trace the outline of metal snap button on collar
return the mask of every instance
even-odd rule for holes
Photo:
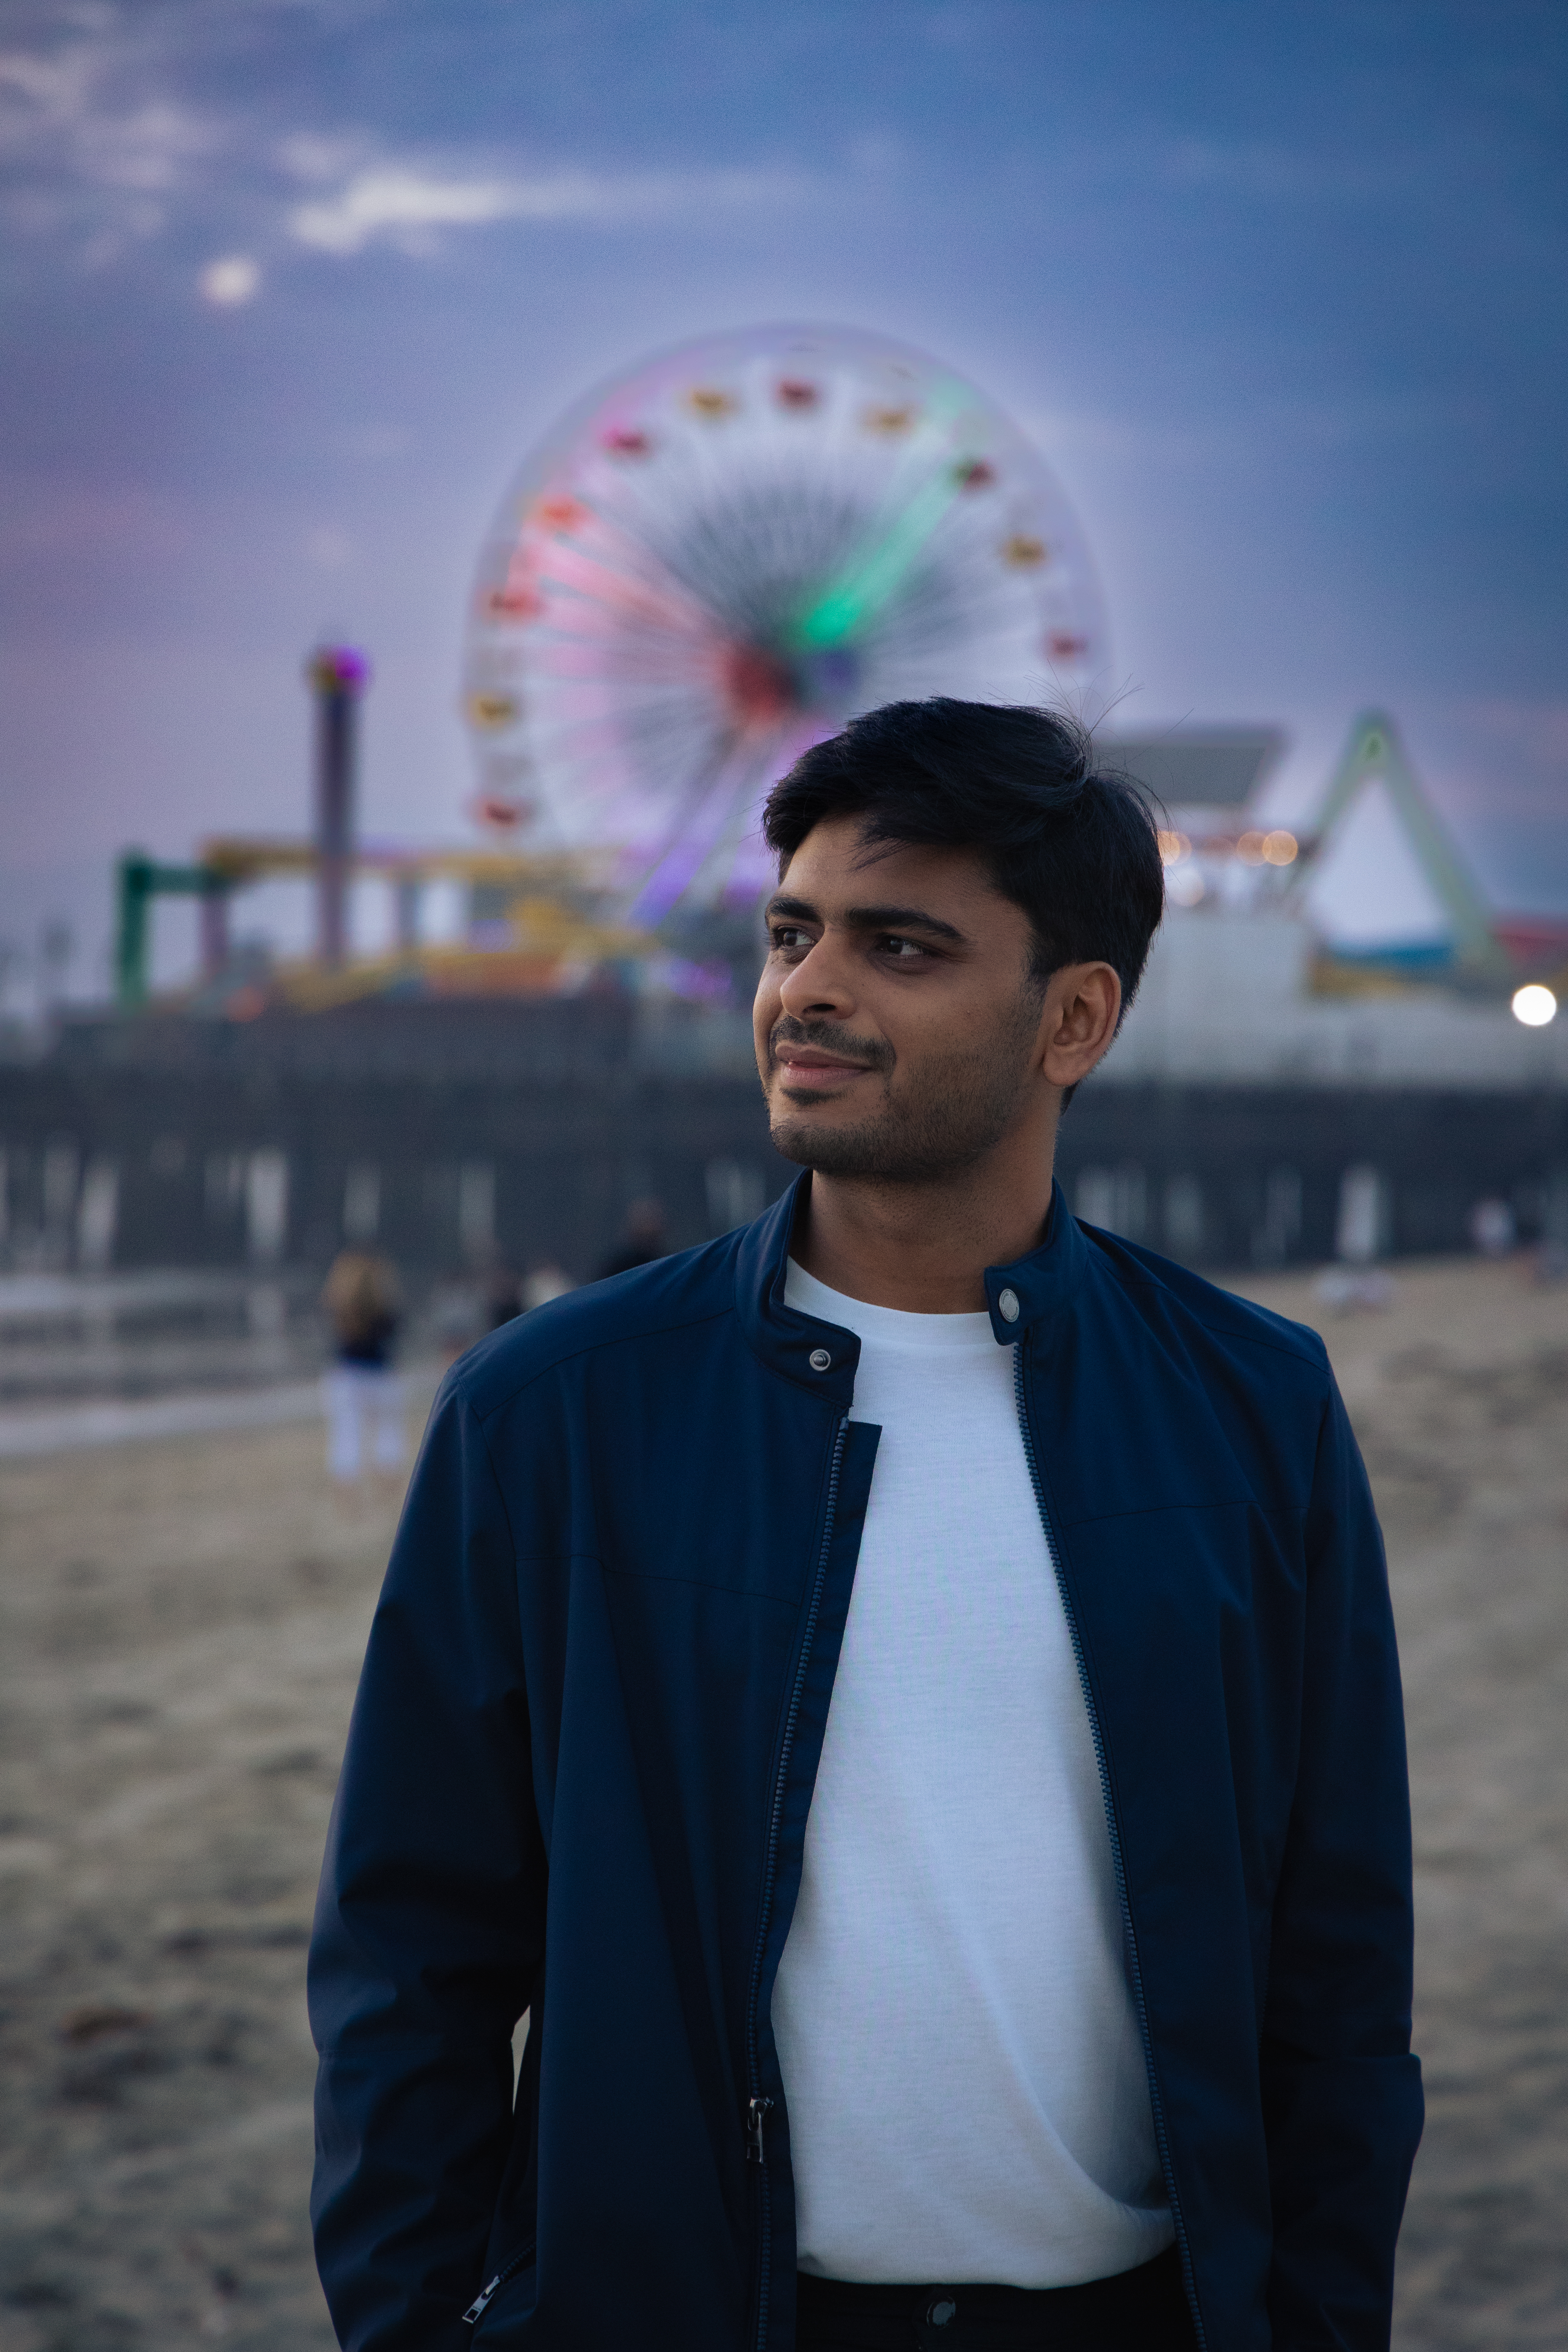
[[[944,2296],[932,2301],[928,2309],[926,2315],[927,2324],[933,2327],[946,2327],[956,2315],[957,2305],[952,2299]]]
[[[1020,1303],[1016,1292],[1010,1286],[1003,1288],[998,1295],[997,1305],[998,1311],[1005,1321],[1011,1325],[1017,1320],[1020,1313]]]
[[[832,1358],[828,1350],[822,1348],[816,1348],[811,1351],[808,1360],[811,1368],[818,1373],[825,1372],[831,1368]]]

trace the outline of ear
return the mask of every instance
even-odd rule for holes
[[[1065,1089],[1082,1081],[1100,1059],[1115,1035],[1121,1003],[1121,982],[1114,968],[1102,961],[1065,966],[1052,974],[1047,985],[1041,1025],[1041,1066],[1047,1084]]]

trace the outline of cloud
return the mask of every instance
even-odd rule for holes
[[[0,52],[0,157],[8,163],[63,163],[100,186],[142,192],[169,190],[180,181],[190,164],[214,152],[223,142],[217,126],[171,97],[157,94],[118,104],[105,88],[111,63],[97,45],[80,44],[48,57],[28,52]]]
[[[492,178],[439,178],[415,169],[393,165],[369,168],[354,174],[334,195],[299,205],[290,216],[290,233],[301,244],[341,256],[353,255],[379,239],[414,249],[428,248],[438,230],[483,226],[509,217],[527,216],[542,200],[547,203],[551,183],[530,184]]]
[[[680,174],[613,174],[568,168],[524,176],[446,173],[390,160],[357,169],[335,193],[299,205],[289,217],[289,232],[299,244],[341,257],[351,257],[379,241],[416,254],[434,250],[444,233],[513,221],[542,223],[636,221],[693,209],[731,208],[777,201],[798,191],[800,183],[783,173],[761,172],[712,172]]]
[[[320,125],[287,132],[237,90],[221,113],[186,95],[205,46],[181,6],[68,6],[23,4],[28,29],[0,47],[0,216],[16,237],[74,247],[79,262],[100,267],[158,236],[196,227],[216,257],[197,278],[204,300],[230,308],[253,299],[260,278],[227,267],[254,253],[264,262],[279,243],[346,259],[377,247],[425,255],[456,236],[505,224],[626,224],[787,203],[803,189],[799,177],[773,169],[618,170],[462,146],[437,154],[390,151],[372,129]],[[205,44],[231,70],[234,18],[309,5],[309,0],[230,0],[227,37],[214,31]]]
[[[111,258],[128,241],[155,236],[166,225],[169,203],[226,143],[220,123],[171,95],[150,61],[105,18],[106,30],[88,30],[51,49],[14,47],[0,51],[0,168],[7,216],[24,233],[38,234],[64,228],[86,234],[85,258]]]
[[[202,298],[214,306],[223,308],[240,307],[249,302],[260,289],[261,275],[258,264],[248,256],[232,255],[215,258],[200,271],[197,282]]]
[[[354,167],[364,163],[373,152],[373,142],[359,133],[325,134],[318,132],[299,132],[283,139],[273,151],[276,166],[289,177],[306,183],[321,184],[344,179]]]

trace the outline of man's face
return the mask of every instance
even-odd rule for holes
[[[971,1166],[1041,1102],[1042,989],[1029,976],[1032,934],[1025,912],[995,889],[978,857],[966,851],[861,843],[858,818],[821,823],[798,847],[766,911],[771,949],[754,1002],[754,1043],[775,1146],[787,1157],[827,1174],[915,1182],[939,1181]]]

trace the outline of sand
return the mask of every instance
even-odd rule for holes
[[[315,1429],[282,1426],[122,1444],[0,1465],[0,2345],[5,2352],[130,2352],[216,2338],[272,2352],[325,2352],[332,2340],[311,2265],[306,2216],[312,2062],[301,1997],[304,1948],[320,1853],[363,1640],[395,1513],[391,1493],[341,1508],[328,1490]],[[1521,1267],[1468,1264],[1402,1269],[1387,1312],[1328,1316],[1306,1282],[1259,1283],[1257,1295],[1325,1328],[1370,1464],[1388,1537],[1408,1696],[1415,1807],[1420,1948],[1417,2026],[1430,2105],[1402,2248],[1395,2342],[1408,2352],[1497,2352],[1568,2341],[1568,1290],[1532,1291]]]

